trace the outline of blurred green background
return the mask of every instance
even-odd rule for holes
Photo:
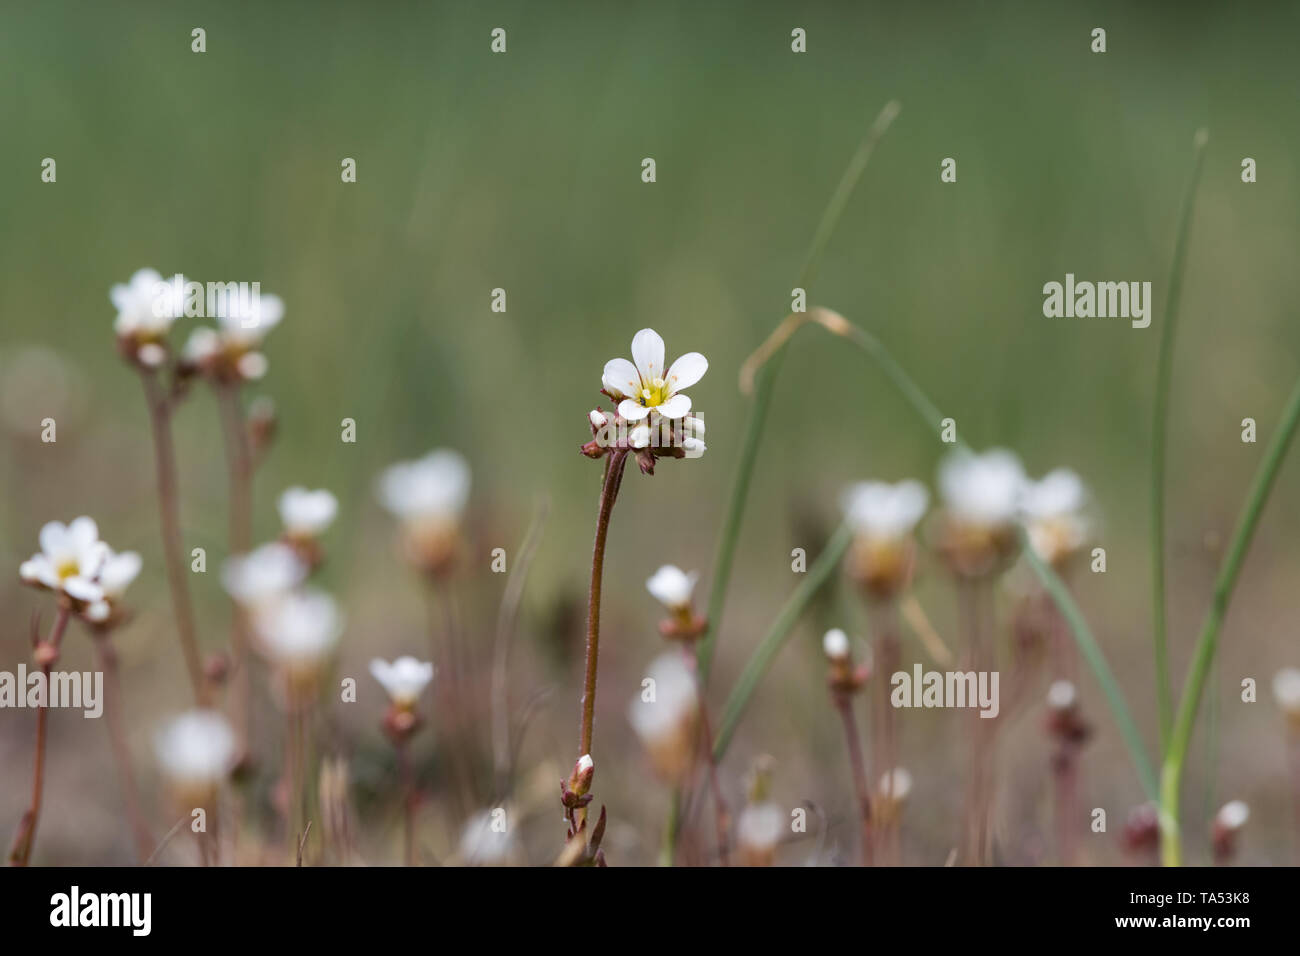
[[[371,858],[391,859],[393,826],[378,690],[363,669],[371,655],[423,650],[427,628],[419,585],[400,563],[372,485],[382,467],[442,445],[463,450],[475,470],[469,553],[460,572],[465,626],[487,655],[503,578],[486,572],[492,547],[515,551],[539,498],[551,509],[528,588],[511,682],[514,703],[552,686],[524,744],[524,766],[570,766],[580,692],[582,612],[600,466],[577,455],[604,365],[645,325],[664,334],[670,356],[701,350],[711,371],[690,393],[709,424],[707,456],[627,478],[611,532],[596,744],[598,797],[611,805],[613,859],[652,860],[667,799],[633,744],[623,711],[661,645],[644,579],[664,562],[709,571],[748,407],[737,387],[738,366],[784,314],[818,216],[868,123],[890,97],[903,105],[846,211],[810,296],[876,333],[974,445],[1015,448],[1032,474],[1070,465],[1095,491],[1110,571],[1077,580],[1084,606],[1154,747],[1147,510],[1152,383],[1176,218],[1198,126],[1211,132],[1190,249],[1171,403],[1169,527],[1170,634],[1177,687],[1219,557],[1262,446],[1240,442],[1241,419],[1255,417],[1264,442],[1300,369],[1300,238],[1295,4],[1250,7],[1004,4],[656,4],[635,9],[592,3],[54,3],[0,6],[0,260],[0,565],[17,570],[44,521],[93,514],[110,544],[143,552],[146,570],[129,595],[140,617],[120,635],[132,746],[151,793],[151,731],[188,698],[161,571],[148,428],[138,381],[114,352],[108,288],[145,266],[202,280],[257,281],[286,301],[286,319],[266,340],[271,372],[248,393],[275,399],[281,433],[255,484],[258,540],[278,533],[273,499],[290,483],[333,489],[342,503],[324,579],[349,614],[339,669],[364,686],[360,704],[334,708],[375,808]],[[781,373],[745,523],[710,698],[715,713],[746,656],[793,586],[790,549],[819,550],[844,484],[867,477],[932,479],[941,447],[859,353],[813,329],[796,337]],[[1187,788],[1193,858],[1202,853],[1206,809],[1240,796],[1255,808],[1242,859],[1259,863],[1292,860],[1280,719],[1266,687],[1278,666],[1297,663],[1300,463],[1283,470],[1228,619],[1216,681],[1217,759],[1198,740]],[[863,634],[852,596],[840,592],[804,621],[758,695],[722,772],[733,803],[751,756],[775,755],[779,800],[817,802],[834,824],[830,843],[853,846],[850,782],[817,648],[822,628],[843,621]],[[37,862],[125,862],[130,854],[102,726],[59,713],[52,722],[49,799]],[[186,546],[207,548],[210,573],[192,580],[206,650],[222,646],[229,612],[214,570],[225,552],[226,474],[212,395],[199,389],[177,417]],[[962,761],[951,712],[904,713],[904,762],[918,779],[905,840],[909,862],[940,863],[956,840]],[[1112,834],[1084,841],[1091,860],[1115,860],[1115,830],[1142,794],[1094,684],[1081,688],[1100,735],[1084,754],[1084,805],[1108,808]],[[1043,318],[1041,286],[1069,272],[1081,279],[1152,281],[1157,319],[1144,331],[1117,320]],[[1045,743],[1034,711],[1004,734],[1004,784],[1028,795],[1003,801],[1002,831],[1048,834]],[[0,721],[0,832],[16,824],[30,781],[31,712],[7,712]],[[17,584],[16,573],[0,577],[0,668],[25,659],[28,615],[50,602]],[[954,599],[940,571],[926,561],[917,595],[943,637],[955,644]],[[563,836],[547,803],[527,843],[541,862]],[[90,666],[86,640],[71,635],[67,666]],[[1243,677],[1260,682],[1260,703],[1239,702]],[[489,32],[508,29],[508,54],[489,52]],[[39,442],[43,417],[57,418],[57,444]],[[1108,53],[1088,51],[1094,26],[1107,29]],[[942,158],[957,159],[957,184],[939,182]],[[357,444],[339,442],[342,418],[357,420]],[[342,158],[357,159],[358,182],[340,183]],[[57,159],[57,184],[40,182],[42,158]],[[1240,182],[1244,156],[1258,161],[1258,183]],[[207,53],[191,53],[190,29],[207,30]],[[807,30],[808,53],[790,52],[793,27]],[[657,160],[657,183],[641,183],[642,158]],[[489,310],[494,287],[507,289],[508,312]]]

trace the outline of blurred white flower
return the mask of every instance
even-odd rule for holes
[[[1069,710],[1075,706],[1078,698],[1077,691],[1074,684],[1067,680],[1056,680],[1050,685],[1047,695],[1047,701],[1049,708],[1060,711]]]
[[[194,329],[182,350],[182,360],[187,365],[221,381],[234,382],[252,381],[262,378],[268,370],[268,363],[260,348],[266,333],[280,323],[284,313],[284,305],[280,297],[270,294],[251,296],[229,295],[217,319],[218,329],[203,327]]]
[[[847,634],[841,629],[836,628],[827,631],[823,638],[823,649],[826,656],[833,661],[841,661],[847,659],[850,654],[850,644]]]
[[[437,449],[419,460],[394,464],[383,472],[378,483],[378,494],[381,504],[396,517],[405,520],[439,518],[454,522],[458,520],[468,498],[471,480],[470,469],[463,456],[450,449]]]
[[[244,555],[227,558],[222,568],[222,581],[226,590],[237,602],[246,607],[255,607],[274,599],[300,584],[306,576],[308,568],[292,548],[280,542],[271,542]]]
[[[169,721],[155,737],[155,752],[164,775],[182,792],[208,792],[217,788],[233,767],[237,754],[236,736],[226,718],[213,710],[190,710]]]
[[[698,578],[697,572],[686,573],[674,565],[663,565],[645,583],[650,594],[670,611],[677,611],[690,606],[694,587]]]
[[[514,849],[514,835],[510,827],[505,808],[493,808],[479,812],[468,821],[463,830],[459,846],[462,862],[471,865],[490,865],[503,863],[508,859]]]
[[[913,780],[909,771],[902,767],[898,767],[885,772],[881,777],[879,787],[880,793],[884,799],[900,802],[907,798],[913,785]]]
[[[127,284],[114,284],[110,290],[110,298],[118,313],[114,323],[114,330],[124,348],[145,366],[156,367],[165,361],[167,353],[161,342],[167,335],[176,319],[184,313],[184,278],[178,275],[167,281],[153,269],[141,269],[134,274]]]
[[[736,838],[742,861],[751,865],[770,865],[774,853],[786,828],[786,816],[782,808],[770,801],[758,802],[743,807],[736,824]]]
[[[278,295],[262,293],[254,296],[233,295],[228,298],[226,308],[217,318],[222,339],[228,347],[233,346],[248,350],[257,349],[267,333],[280,323],[284,313],[284,302]]]
[[[665,347],[663,339],[652,329],[646,328],[635,334],[631,348],[633,361],[616,357],[605,364],[602,377],[603,387],[618,404],[618,414],[628,421],[642,421],[653,411],[669,420],[683,418],[691,409],[691,399],[681,392],[698,382],[707,371],[708,363],[703,354],[692,352],[681,355],[665,372]]]
[[[108,546],[99,540],[99,532],[94,520],[86,516],[75,518],[68,526],[56,521],[47,522],[41,529],[39,536],[41,550],[19,566],[20,579],[25,583],[62,592],[77,601],[94,603],[103,597],[103,588],[95,581],[108,554]]]
[[[877,481],[861,482],[850,487],[841,498],[846,522],[855,537],[848,562],[852,578],[876,599],[890,599],[896,596],[910,583],[915,549],[912,533],[928,507],[929,494],[922,484],[911,479],[894,484]]]
[[[131,551],[117,553],[105,545],[105,555],[95,582],[101,588],[101,597],[86,608],[85,616],[92,622],[103,623],[111,617],[115,605],[121,601],[126,589],[137,577],[142,567],[142,559],[138,553]]]
[[[413,708],[425,688],[434,677],[436,669],[432,663],[422,662],[411,656],[402,656],[391,663],[379,658],[372,659],[370,663],[370,672],[389,694],[394,704],[402,708]]]
[[[1292,667],[1281,668],[1274,676],[1273,683],[1273,691],[1275,699],[1280,709],[1289,717],[1295,720],[1300,720],[1300,669]]]
[[[1242,800],[1233,800],[1223,805],[1216,814],[1215,823],[1220,827],[1229,832],[1239,830],[1248,821],[1250,814],[1249,806]]]
[[[314,590],[290,591],[257,608],[253,616],[253,624],[265,655],[291,675],[314,675],[333,653],[343,629],[342,617],[334,599],[326,593]]]
[[[656,770],[670,780],[676,780],[688,769],[693,755],[694,735],[699,708],[698,692],[694,675],[679,652],[661,654],[650,664],[646,677],[650,682],[628,705],[628,719],[645,747]]]
[[[327,490],[309,490],[300,486],[294,486],[285,490],[280,497],[278,507],[281,520],[289,536],[295,538],[314,538],[326,530],[336,517],[338,505],[336,497]]]
[[[1012,452],[996,448],[980,454],[959,449],[947,456],[941,465],[939,476],[940,493],[949,515],[960,523],[985,527],[994,527],[1009,524],[1015,519],[1025,483],[1025,475],[1020,461]]]
[[[1057,564],[1084,545],[1089,529],[1084,510],[1089,500],[1082,481],[1076,473],[1067,469],[1056,469],[1039,481],[1026,480],[1023,488],[1020,509],[1034,550],[1046,563]]]

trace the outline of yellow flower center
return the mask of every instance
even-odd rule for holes
[[[59,563],[56,567],[56,573],[61,581],[78,574],[80,570],[76,560],[68,559]]]
[[[663,404],[669,397],[668,388],[663,378],[655,378],[650,382],[649,387],[643,387],[640,397],[640,403],[645,407],[655,407]]]

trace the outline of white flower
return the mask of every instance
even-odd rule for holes
[[[410,656],[403,656],[390,663],[377,657],[370,662],[370,672],[387,691],[395,705],[408,708],[413,707],[425,688],[434,677],[435,669],[433,663],[421,662]]]
[[[691,603],[692,595],[698,576],[696,572],[687,573],[672,565],[663,565],[646,582],[647,589],[652,596],[672,612],[688,607]]]
[[[119,312],[113,325],[117,336],[135,338],[143,343],[155,342],[167,334],[175,320],[183,314],[184,295],[176,296],[176,288],[184,289],[184,279],[179,275],[165,281],[159,273],[151,269],[141,269],[134,274],[127,284],[114,284],[110,291],[110,299]]]
[[[260,345],[265,335],[281,321],[284,313],[284,303],[278,295],[260,293],[256,296],[232,295],[226,299],[227,306],[217,318],[222,339],[229,345],[240,346],[249,351]]]
[[[438,518],[453,523],[458,519],[467,501],[471,482],[470,470],[465,458],[453,450],[437,449],[419,460],[394,464],[383,472],[378,483],[378,496],[383,506],[399,519],[417,519]]]
[[[278,507],[283,526],[291,537],[312,538],[317,536],[328,528],[337,514],[338,502],[332,493],[325,489],[310,491],[298,485],[285,490],[280,497]]]
[[[236,737],[226,718],[215,711],[203,710],[190,710],[171,720],[155,737],[155,753],[165,775],[180,787],[207,790],[218,786],[232,768],[236,757]]]
[[[105,555],[95,582],[101,589],[101,598],[88,605],[85,615],[90,621],[103,622],[110,617],[113,605],[120,601],[126,589],[138,575],[142,566],[142,559],[138,553],[131,551],[117,553],[105,545]]]
[[[837,661],[847,659],[850,653],[850,644],[847,634],[842,630],[837,628],[826,631],[823,640],[823,651],[830,660]]]
[[[252,621],[265,652],[270,659],[292,673],[312,673],[332,654],[344,627],[335,599],[326,593],[313,590],[301,590],[287,593],[257,609]]]
[[[94,520],[86,516],[75,518],[68,526],[56,521],[45,523],[39,534],[41,551],[20,565],[20,576],[23,582],[63,592],[77,601],[94,602],[103,598],[103,588],[95,582],[108,553],[108,546],[99,540],[99,532]]]
[[[503,862],[509,857],[514,845],[514,835],[508,824],[505,808],[495,808],[482,811],[470,819],[463,830],[460,842],[460,855],[464,863],[475,865],[489,865]]]
[[[1289,715],[1300,716],[1300,669],[1289,667],[1280,670],[1275,674],[1273,682],[1273,692],[1279,708]]]
[[[914,479],[893,484],[877,481],[861,482],[850,487],[843,497],[843,508],[846,520],[855,534],[869,540],[896,541],[910,534],[925,513],[929,498],[926,488]]]
[[[576,765],[577,773],[584,774],[589,770],[594,769],[594,761],[590,754],[584,754],[579,759]]]
[[[742,849],[761,857],[772,852],[778,844],[786,826],[786,815],[779,806],[771,801],[748,805],[742,810],[736,824],[737,841]]]
[[[244,555],[227,558],[222,569],[222,581],[227,592],[244,607],[253,607],[274,599],[300,584],[306,576],[308,568],[292,548],[280,542],[272,542]]]
[[[628,708],[628,717],[636,733],[648,745],[675,738],[683,726],[692,723],[698,707],[698,697],[695,677],[679,653],[665,653],[654,660],[648,669],[647,678],[653,681],[653,700],[644,699],[644,692],[633,699]]]
[[[910,772],[904,768],[898,767],[885,772],[880,779],[880,792],[883,797],[894,802],[900,802],[906,799],[910,792],[913,782]]]
[[[1233,800],[1222,806],[1216,815],[1216,823],[1225,830],[1232,831],[1238,830],[1248,821],[1250,814],[1249,806],[1242,800]]]
[[[691,399],[681,392],[699,381],[707,371],[708,365],[706,358],[698,352],[685,353],[665,370],[665,348],[663,340],[654,330],[646,328],[635,334],[631,347],[633,362],[620,358],[611,359],[604,367],[602,383],[606,391],[617,401],[619,415],[630,421],[639,421],[648,417],[652,410],[667,419],[680,419],[691,410]]]
[[[1061,711],[1068,710],[1075,706],[1077,699],[1077,691],[1073,683],[1067,680],[1056,680],[1050,685],[1047,695],[1047,703],[1051,709]]]
[[[1088,524],[1083,512],[1087,502],[1087,493],[1082,481],[1076,473],[1067,469],[1056,469],[1039,481],[1026,480],[1022,490],[1020,510],[1036,553],[1050,563],[1066,556],[1082,546],[1088,533]]]
[[[997,527],[1009,524],[1015,519],[1025,481],[1024,471],[1018,459],[1011,451],[994,449],[981,454],[960,450],[953,452],[942,463],[939,474],[939,490],[950,515],[957,523],[982,527]]]

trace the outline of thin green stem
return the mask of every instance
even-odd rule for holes
[[[1067,623],[1081,654],[1092,669],[1129,751],[1143,788],[1150,799],[1155,800],[1157,795],[1156,779],[1144,744],[1121,691],[1082,613],[1073,599],[1068,588],[1056,573],[1039,557],[1022,528],[1021,532],[1022,550],[1025,558],[1036,573]]]
[[[1154,645],[1161,750],[1168,745],[1172,715],[1172,704],[1168,664],[1166,630],[1165,557],[1165,481],[1168,408],[1173,357],[1190,226],[1207,136],[1205,130],[1199,130],[1195,137],[1193,170],[1183,199],[1171,266],[1164,320],[1159,342],[1151,446],[1151,485],[1150,490],[1153,617],[1152,629]]]
[[[1297,381],[1282,415],[1281,425],[1273,437],[1257,470],[1216,581],[1211,606],[1204,620],[1185,682],[1162,770],[1160,794],[1160,813],[1162,856],[1164,864],[1174,866],[1181,864],[1180,811],[1179,803],[1182,773],[1203,692],[1217,648],[1220,629],[1247,552],[1280,467],[1300,421],[1300,381]]]
[[[726,702],[720,726],[714,740],[713,759],[720,762],[726,751],[742,715],[756,688],[802,613],[838,565],[852,538],[851,530],[845,525],[841,525],[832,536],[776,618],[748,661]]]
[[[714,563],[707,614],[708,628],[697,645],[698,672],[701,689],[706,688],[735,554],[740,528],[781,355],[777,353],[765,366],[759,375],[753,408],[747,422],[738,466]],[[822,215],[805,259],[798,284],[807,293],[816,277],[822,255],[877,144],[901,109],[898,101],[890,101],[878,114],[845,170]]]

